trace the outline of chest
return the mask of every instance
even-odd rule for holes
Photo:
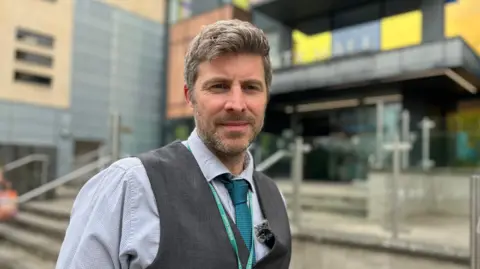
[[[180,161],[156,160],[155,165],[145,165],[155,198],[160,218],[161,230],[159,251],[154,262],[150,268],[199,268],[222,269],[237,268],[237,258],[230,242],[211,189],[198,167],[190,155],[185,154]],[[257,257],[256,269],[273,268],[279,269],[288,268],[291,241],[288,220],[282,199],[276,187],[269,182],[260,184],[254,179],[257,189],[250,202],[252,209],[252,217],[254,225],[258,225],[266,218],[271,224],[271,229],[278,239],[270,250],[254,237]],[[235,209],[225,188],[218,184],[214,184],[215,189],[219,195],[226,212],[236,240],[244,244],[239,244],[238,250],[241,262],[245,265],[248,258],[248,250],[234,222],[235,218]],[[163,156],[169,156],[169,153],[157,154]],[[179,158],[178,154],[170,155]],[[190,161],[191,165],[184,165]]]

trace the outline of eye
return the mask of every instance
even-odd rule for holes
[[[217,89],[228,89],[229,87],[227,84],[223,83],[220,83],[212,85],[212,87],[210,88]]]
[[[256,85],[247,85],[243,88],[245,88],[245,90],[259,90],[259,87]]]

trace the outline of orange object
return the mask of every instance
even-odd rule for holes
[[[2,190],[0,190],[0,221],[6,221],[14,217],[18,211],[18,202],[17,204],[18,195],[16,191],[9,188]]]

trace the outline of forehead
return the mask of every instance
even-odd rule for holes
[[[241,80],[248,79],[253,79],[260,80],[265,83],[264,78],[264,69],[262,56],[250,54],[227,54],[218,57],[210,61],[205,61],[200,64],[198,68],[198,81],[202,81],[207,80],[213,77],[222,77],[234,80],[237,79]]]

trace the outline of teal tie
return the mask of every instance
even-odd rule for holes
[[[251,213],[249,207],[247,203],[247,198],[249,187],[248,182],[243,179],[237,179],[235,180],[222,180],[230,195],[233,204],[235,208],[235,219],[236,225],[240,232],[250,253],[252,246],[252,218]],[[252,260],[255,264],[255,251],[253,251],[253,255]]]

